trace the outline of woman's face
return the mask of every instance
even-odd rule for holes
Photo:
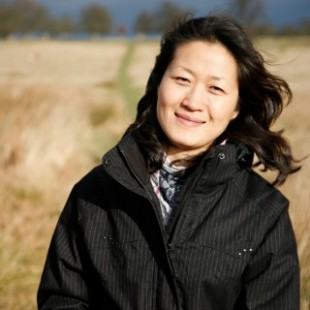
[[[193,41],[181,45],[176,49],[174,57],[167,68],[158,88],[157,115],[159,123],[169,142],[167,153],[171,160],[180,159],[189,156],[196,155],[208,149],[213,142],[224,132],[230,121],[238,115],[237,105],[238,97],[238,73],[237,62],[229,51],[222,44],[203,41]]]

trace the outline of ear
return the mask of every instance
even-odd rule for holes
[[[235,110],[232,115],[231,120],[234,120],[239,114],[239,110]]]
[[[237,102],[236,105],[234,112],[232,114],[231,121],[235,119],[239,115],[241,103],[240,105],[240,97],[239,97]]]

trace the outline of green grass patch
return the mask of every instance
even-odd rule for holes
[[[37,203],[41,201],[42,199],[42,192],[34,188],[32,188],[18,187],[20,188],[16,188],[12,189],[12,192],[13,196],[19,200],[24,201],[29,201],[33,203]]]
[[[103,124],[114,116],[115,110],[110,106],[103,106],[105,105],[98,107],[92,109],[90,113],[90,122],[93,127],[97,127]]]
[[[137,43],[133,40],[129,40],[127,43],[127,49],[125,54],[121,61],[117,75],[118,86],[118,90],[121,95],[126,103],[126,111],[132,121],[135,117],[137,104],[141,96],[141,89],[133,86],[132,79],[129,74],[128,70],[132,60],[135,50],[136,45]]]

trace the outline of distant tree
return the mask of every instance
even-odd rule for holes
[[[298,26],[299,33],[302,35],[309,35],[310,33],[310,18],[306,18],[301,20]]]
[[[155,31],[156,31],[157,26],[156,25],[155,16],[148,12],[142,11],[138,16],[135,23],[135,31],[139,33],[149,33]]]
[[[54,19],[51,21],[50,32],[51,32],[55,34],[59,34],[70,33],[75,31],[77,26],[76,25],[74,21],[68,16],[67,15],[56,19]]]
[[[297,27],[289,24],[282,26],[278,32],[279,35],[284,36],[293,36],[299,34],[298,32],[299,32]]]
[[[255,27],[255,33],[259,35],[274,35],[276,32],[275,28],[270,24],[266,23],[263,24]]]
[[[156,14],[155,12],[155,17],[158,22],[157,23],[157,30],[161,32],[169,28],[170,27],[181,18],[191,13],[191,11],[180,6],[176,4],[172,3],[168,1],[164,1],[161,5],[158,12]]]
[[[261,23],[264,18],[265,11],[264,4],[263,0],[230,0],[231,11],[244,23],[250,27],[254,28],[259,24]]]
[[[182,17],[187,15],[191,13],[191,11],[180,6],[176,4],[167,1],[163,1],[158,10],[154,12],[143,12],[137,17],[135,25],[135,31],[145,33],[156,32],[161,32],[167,29]]]
[[[11,7],[3,3],[1,3],[0,6],[0,37],[4,38],[8,36],[16,30],[17,26],[14,20],[14,13]]]
[[[92,4],[88,6],[82,11],[81,18],[81,30],[88,32],[92,34],[101,33],[107,33],[111,31],[112,29],[112,20],[110,15],[108,11],[103,6],[95,4]]]
[[[33,0],[17,0],[13,1],[12,6],[14,13],[14,19],[19,32],[26,33],[38,31],[47,31],[51,21],[51,17],[47,9]]]
[[[32,0],[15,0],[11,2],[5,1],[0,2],[0,37],[6,37],[12,33],[17,32],[24,33],[28,33],[36,31],[46,31],[50,24],[51,18],[47,10],[42,6]]]

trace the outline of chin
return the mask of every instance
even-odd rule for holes
[[[175,145],[176,149],[179,149],[181,153],[182,152],[188,153],[190,154],[194,154],[199,153],[205,148],[201,147],[197,147],[196,145],[190,144],[184,144],[184,141],[181,141],[183,142],[178,144],[176,143]]]

